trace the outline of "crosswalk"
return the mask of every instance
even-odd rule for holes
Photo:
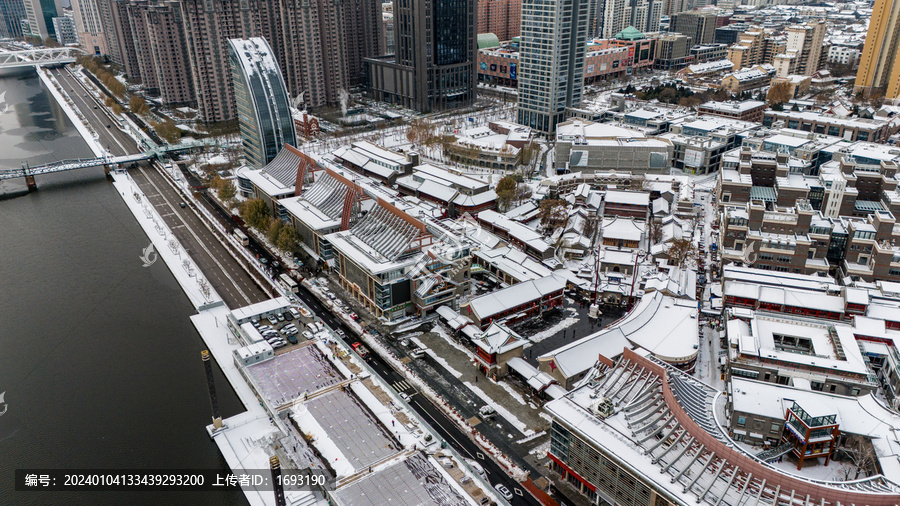
[[[411,389],[412,388],[410,384],[405,380],[401,380],[403,381],[393,382],[392,387],[398,392],[406,392],[406,391]]]

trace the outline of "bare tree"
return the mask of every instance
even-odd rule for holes
[[[855,434],[843,437],[843,442],[836,448],[836,452],[840,453],[842,460],[846,459],[856,467],[854,478],[849,477],[850,470],[847,469],[845,478],[855,480],[860,478],[860,474],[868,476],[875,467],[877,456],[874,447],[870,441],[863,437]]]
[[[696,254],[696,249],[691,239],[687,238],[679,238],[671,241],[666,252],[669,257],[676,266],[683,267],[688,265],[690,261]]]
[[[663,234],[662,229],[662,224],[656,217],[651,215],[648,224],[648,232],[650,240],[650,245],[658,244],[662,239]]]

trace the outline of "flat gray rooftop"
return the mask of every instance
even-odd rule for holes
[[[357,506],[372,505],[419,505],[466,506],[467,502],[424,455],[418,453],[390,467],[361,479],[336,491],[341,502]]]
[[[270,360],[247,367],[247,372],[253,379],[259,390],[259,394],[275,407],[296,398],[302,398],[305,392],[310,394],[343,380],[339,372],[335,369],[315,346],[305,346],[288,353],[276,356]]]
[[[361,403],[355,396],[345,390],[335,390],[306,403],[307,408],[337,447],[356,469],[361,469],[387,458],[401,450],[400,444],[395,444],[393,438],[373,415]]]

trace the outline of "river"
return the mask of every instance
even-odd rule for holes
[[[99,167],[37,177],[38,192],[0,201],[0,393],[6,392],[0,409],[0,503],[21,505],[188,504],[247,504],[241,493],[71,492],[11,492],[15,468],[119,469],[182,468],[227,469],[227,465],[205,431],[211,415],[200,352],[205,347],[188,319],[194,309],[162,261],[144,268],[139,257],[149,241]],[[33,165],[63,158],[89,157],[92,153],[34,73],[25,77],[0,77],[0,91],[6,102],[0,105],[0,170],[20,167],[23,161]],[[217,366],[215,376],[221,412],[225,418],[245,410]],[[23,189],[23,182],[5,185]]]

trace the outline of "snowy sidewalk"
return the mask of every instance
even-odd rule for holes
[[[429,355],[454,376],[478,397],[494,407],[498,413],[526,436],[545,430],[550,426],[540,414],[540,406],[529,400],[505,381],[493,382],[477,371],[474,365],[474,356],[473,352],[449,336],[444,328],[438,325],[434,329],[415,338],[432,351]]]

